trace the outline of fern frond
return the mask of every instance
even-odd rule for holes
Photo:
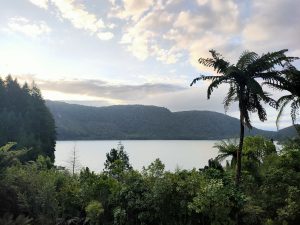
[[[237,67],[241,69],[245,69],[246,67],[252,63],[258,58],[258,54],[254,52],[246,51],[244,51],[240,57],[236,65]]]
[[[207,97],[209,100],[212,93],[215,88],[218,88],[219,85],[223,83],[227,83],[228,79],[229,80],[231,79],[226,76],[221,76],[217,79],[214,79],[210,85],[208,86],[207,93]]]
[[[225,112],[227,112],[229,107],[231,103],[232,102],[236,100],[237,91],[236,90],[236,86],[235,88],[233,84],[230,84],[230,87],[226,96],[225,97],[223,102],[224,106]]]
[[[221,76],[210,76],[200,75],[200,76],[194,79],[193,80],[190,85],[191,86],[192,86],[196,83],[201,80],[213,80],[223,77]]]
[[[291,100],[292,99],[290,99],[286,96],[281,97],[278,101],[277,100],[278,104],[281,104],[281,106],[279,110],[279,112],[276,119],[276,124],[277,130],[279,129],[279,125],[280,119],[282,115],[283,111],[286,106]]]

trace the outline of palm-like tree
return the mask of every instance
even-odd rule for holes
[[[231,139],[227,140],[228,141],[223,140],[215,144],[213,147],[218,149],[218,156],[215,158],[220,162],[221,162],[226,159],[226,158],[231,157],[231,166],[235,166],[237,161],[237,156],[236,151],[237,153],[238,145],[236,139],[234,140],[229,140]]]
[[[236,184],[238,186],[240,182],[241,174],[241,162],[244,134],[244,125],[251,129],[250,113],[257,113],[260,120],[264,122],[267,118],[266,112],[262,104],[262,102],[270,104],[272,106],[277,108],[277,103],[265,93],[257,79],[262,79],[263,81],[275,83],[283,82],[286,80],[281,75],[286,72],[286,67],[297,58],[291,57],[287,57],[285,54],[287,50],[283,50],[264,54],[260,56],[254,52],[245,51],[241,55],[237,63],[232,65],[228,61],[224,60],[222,56],[214,50],[209,50],[213,58],[201,58],[197,61],[203,65],[209,67],[213,67],[217,74],[216,76],[206,76],[202,75],[196,78],[192,81],[191,86],[201,80],[210,80],[212,81],[207,90],[207,97],[209,99],[214,89],[225,83],[229,85],[229,89],[227,94],[224,99],[224,107],[226,111],[231,103],[236,101],[238,103],[240,114],[240,135],[239,148],[237,149]]]
[[[291,109],[290,113],[292,120],[293,124],[295,124],[298,113],[300,106],[300,71],[296,69],[293,65],[285,65],[283,66],[287,67],[287,72],[283,75],[286,80],[285,82],[277,82],[267,81],[263,83],[266,84],[272,87],[281,91],[287,91],[290,93],[288,94],[283,96],[278,99],[277,102],[280,107],[276,122],[277,128],[279,125],[279,121],[281,117],[283,111],[286,106],[290,103],[291,103]]]

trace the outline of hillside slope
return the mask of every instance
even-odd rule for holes
[[[55,118],[58,137],[59,140],[90,140],[117,139],[121,140],[130,139],[196,139],[221,139],[225,138],[238,137],[239,133],[239,120],[235,118],[216,112],[206,111],[192,111],[172,112],[165,108],[153,106],[133,105],[123,105],[103,107],[92,107],[73,104],[69,104],[61,102],[47,101],[47,105]],[[246,131],[247,134],[255,135],[259,134],[270,138],[275,136],[277,132],[265,131],[254,128],[250,132]]]

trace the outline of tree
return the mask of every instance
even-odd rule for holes
[[[75,142],[73,149],[71,153],[71,156],[69,160],[70,168],[73,176],[75,174],[76,170],[80,169],[80,163],[78,155],[78,152],[76,150],[76,144]]]
[[[18,148],[26,147],[26,148],[31,149],[26,156],[26,161],[35,160],[40,155],[49,156],[53,163],[54,159],[55,143],[56,136],[54,119],[46,106],[39,89],[34,85],[30,88],[26,82],[22,87],[17,80],[8,75],[4,81],[0,77],[0,146],[4,145],[8,142],[16,142]]]
[[[297,58],[293,57],[289,57],[284,54],[288,51],[286,50],[282,50],[265,54],[260,56],[254,52],[245,51],[241,55],[237,63],[233,64],[223,59],[222,55],[213,50],[209,50],[213,58],[201,58],[197,61],[204,66],[211,67],[219,74],[215,76],[206,76],[202,75],[196,78],[192,81],[191,86],[201,80],[210,80],[212,81],[207,90],[207,98],[209,99],[214,89],[219,87],[222,84],[229,84],[229,90],[225,97],[223,104],[226,111],[232,102],[238,102],[238,105],[240,113],[240,136],[239,147],[237,151],[236,181],[236,185],[239,186],[241,175],[241,162],[244,134],[244,127],[246,126],[251,129],[250,113],[257,113],[259,118],[263,123],[267,118],[267,114],[261,102],[267,103],[276,108],[277,108],[276,102],[268,96],[267,92],[264,92],[258,80],[261,79],[264,81],[273,83],[286,81],[281,75],[289,72],[288,66]]]
[[[156,159],[152,162],[151,163],[147,168],[143,167],[143,172],[146,174],[151,176],[152,177],[162,177],[164,173],[165,167],[165,166],[159,158]]]
[[[300,107],[300,71],[295,68],[294,66],[289,64],[290,65],[284,65],[286,66],[288,71],[284,74],[285,81],[281,82],[277,82],[267,81],[263,83],[281,91],[287,91],[290,93],[288,94],[280,97],[277,101],[280,106],[280,109],[277,117],[276,124],[278,128],[279,126],[279,121],[281,117],[283,111],[286,106],[290,103],[291,103],[291,109],[290,113],[292,120],[293,124],[295,124],[296,118],[298,114],[298,111]]]
[[[190,210],[203,215],[203,224],[214,224],[218,225],[225,224],[231,225],[235,224],[233,216],[233,212],[237,211],[237,206],[242,207],[245,201],[244,196],[235,189],[234,186],[229,185],[225,185],[222,180],[218,179],[212,179],[207,181],[203,184],[191,203],[189,205]]]
[[[19,162],[19,160],[29,151],[26,149],[15,149],[15,147],[17,144],[18,143],[10,142],[5,145],[0,147],[0,175],[6,168],[15,164]]]
[[[225,141],[225,140],[220,141],[220,142],[215,144],[214,147],[218,149],[218,155],[216,158],[217,160],[221,162],[226,159],[226,158],[231,157],[231,166],[235,166],[237,161],[237,154],[236,154],[238,147],[238,143],[237,145],[236,140],[233,141],[229,139],[230,140]]]
[[[85,209],[86,213],[91,225],[98,225],[99,223],[99,219],[101,215],[104,211],[102,204],[98,201],[94,201],[96,200],[92,201],[87,205]]]
[[[265,138],[261,136],[249,136],[245,138],[244,143],[243,150],[246,157],[253,162],[255,162],[262,163],[265,158],[266,157],[272,154],[275,154],[276,152],[276,148],[272,141]]]
[[[116,178],[119,178],[122,173],[126,171],[128,171],[132,169],[132,167],[129,162],[129,158],[127,154],[124,150],[124,147],[120,142],[117,149],[110,149],[112,150],[108,153],[106,155],[105,167],[104,172],[109,173],[107,174],[111,175]]]

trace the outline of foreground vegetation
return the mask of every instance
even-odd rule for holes
[[[261,137],[256,137],[246,137],[244,143],[244,154],[242,158],[242,178],[240,188],[236,188],[234,181],[234,171],[236,160],[233,156],[223,168],[217,160],[224,160],[225,155],[230,155],[232,150],[239,147],[233,142],[222,142],[215,145],[220,151],[219,158],[210,160],[205,168],[198,170],[178,170],[174,172],[165,171],[163,163],[158,159],[142,170],[138,171],[132,168],[128,157],[122,146],[112,150],[108,153],[104,171],[98,174],[91,171],[87,168],[82,169],[80,173],[73,175],[66,170],[57,169],[48,158],[41,156],[35,161],[22,163],[17,159],[28,153],[24,150],[17,151],[12,143],[3,147],[0,151],[1,180],[0,195],[0,224],[108,224],[122,224],[126,225],[145,224],[183,225],[192,224],[236,224],[236,216],[238,211],[240,224],[263,224],[267,225],[276,224],[299,224],[300,218],[300,139],[291,140],[284,143],[282,149],[277,152],[272,142]]]
[[[291,101],[291,116],[294,124],[299,108],[299,71],[290,63],[299,58],[287,57],[284,50],[259,56],[252,52],[244,52],[236,65],[232,65],[223,59],[221,55],[212,50],[212,59],[199,59],[200,64],[214,68],[220,76],[201,76],[195,79],[192,84],[200,80],[213,80],[208,89],[208,98],[214,89],[223,83],[229,84],[230,88],[224,100],[225,109],[234,101],[239,103],[240,117],[240,138],[238,143],[231,141],[223,141],[214,145],[220,151],[217,157],[208,161],[208,165],[201,169],[168,171],[164,171],[164,164],[158,159],[139,172],[130,166],[130,161],[122,145],[108,153],[104,171],[98,174],[84,167],[77,175],[65,169],[54,166],[54,156],[55,138],[54,121],[43,100],[38,89],[34,85],[30,89],[27,84],[21,87],[16,80],[8,76],[5,81],[0,80],[0,100],[1,108],[0,147],[0,225],[72,225],[97,224],[112,225],[225,225],[237,224],[242,225],[298,225],[300,220],[300,128],[295,125],[298,131],[298,137],[284,142],[278,151],[272,141],[260,136],[244,137],[244,126],[251,128],[250,113],[257,112],[261,122],[267,119],[266,112],[261,103],[268,103],[275,107],[283,109]],[[263,90],[257,79],[262,79],[265,84],[277,89],[291,92],[277,101],[269,97]],[[219,164],[226,159],[226,167]]]

